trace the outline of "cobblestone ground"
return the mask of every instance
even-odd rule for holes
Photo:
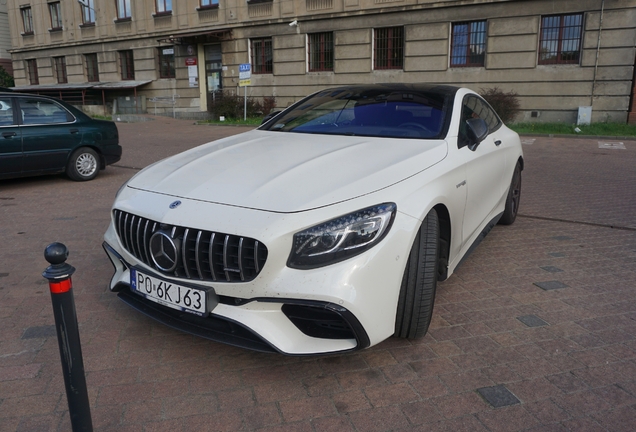
[[[496,227],[451,278],[439,286],[432,328],[426,337],[416,342],[392,338],[368,350],[345,355],[300,358],[246,351],[176,332],[147,318],[120,302],[106,287],[113,270],[101,247],[114,195],[121,184],[146,164],[200,143],[246,130],[242,128],[195,126],[191,122],[160,118],[151,122],[119,125],[125,157],[90,183],[74,183],[61,176],[0,181],[0,329],[0,431],[68,431],[70,426],[48,288],[40,274],[46,266],[42,253],[46,244],[61,240],[70,248],[69,263],[78,268],[73,279],[94,428],[99,431],[232,431],[236,430],[325,431],[450,430],[454,431],[583,430],[633,431],[636,419],[636,141],[599,148],[599,140],[526,137],[521,215],[511,227]]]

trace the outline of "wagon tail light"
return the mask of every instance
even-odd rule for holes
[[[384,203],[348,214],[323,223],[294,234],[293,247],[287,263],[288,267],[299,269],[310,269],[330,265],[345,260],[362,253],[379,243],[386,235],[390,229],[394,220],[397,208],[394,203]]]

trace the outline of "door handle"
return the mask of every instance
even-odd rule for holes
[[[3,132],[2,135],[4,138],[8,139],[13,137],[17,135],[16,132]]]
[[[500,146],[502,142],[500,141],[502,140],[498,140],[494,141],[494,143],[496,146]]]
[[[79,130],[74,128],[72,129],[71,129],[68,131],[72,134],[76,134],[79,133]]]

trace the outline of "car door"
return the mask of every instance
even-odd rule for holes
[[[69,153],[81,143],[80,129],[74,124],[75,120],[74,116],[59,104],[52,100],[33,97],[19,97],[18,101],[20,106],[21,120],[22,143],[24,156],[23,173],[52,172],[64,171],[68,159]]]
[[[13,98],[6,96],[0,96],[0,177],[10,177],[19,176],[22,170],[23,156],[22,148],[21,131],[17,123],[17,118],[13,104]]]
[[[477,95],[467,95],[463,100],[461,121],[458,142],[464,152],[473,152],[466,157],[467,198],[464,217],[463,234],[464,243],[472,243],[488,221],[496,215],[495,210],[501,202],[507,184],[504,180],[506,169],[506,155],[501,146],[502,142],[500,132],[502,123],[490,106]],[[477,147],[471,150],[466,132],[466,120],[471,118],[482,118],[489,127],[489,134]]]

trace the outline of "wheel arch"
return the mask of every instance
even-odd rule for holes
[[[439,222],[440,238],[438,266],[438,280],[442,281],[448,278],[448,264],[450,260],[451,230],[451,221],[450,214],[446,206],[440,203],[433,207],[437,213]]]

